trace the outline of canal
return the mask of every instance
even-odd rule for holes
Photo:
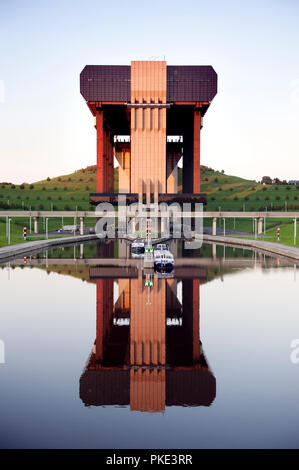
[[[286,260],[247,250],[205,244],[200,250],[185,250],[181,242],[171,242],[170,247],[176,259],[175,271],[166,273],[144,272],[138,258],[131,258],[130,245],[125,242],[112,241],[58,248],[30,257],[12,260],[0,266],[1,294],[0,337],[1,344],[0,367],[0,448],[297,448],[299,440],[299,350],[299,336],[298,273],[296,265]],[[109,259],[121,260],[109,264],[104,263]]]

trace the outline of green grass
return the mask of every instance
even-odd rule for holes
[[[93,165],[70,174],[47,179],[30,184],[16,185],[9,183],[0,183],[0,210],[68,210],[94,210],[94,206],[89,205],[89,193],[96,191],[96,167]],[[244,211],[285,210],[286,205],[289,210],[299,210],[299,191],[294,185],[260,185],[256,181],[244,179],[236,176],[227,175],[202,166],[201,171],[201,192],[206,193],[208,197],[208,202],[204,210],[211,211]],[[26,224],[29,234],[29,219],[16,218],[11,221],[11,243],[21,243],[22,227]],[[253,231],[252,219],[236,219],[234,224],[234,219],[226,219],[226,228],[252,233]],[[5,219],[0,221],[0,246],[4,246],[7,242],[5,234]],[[49,231],[54,230],[61,227],[61,219],[55,218],[49,218]],[[279,224],[288,225],[289,221],[284,221],[277,219],[267,219],[267,229]],[[114,188],[116,193],[118,186],[118,170],[114,169]],[[94,226],[95,220],[91,218],[84,221],[86,226]],[[64,225],[75,223],[72,218],[64,218]],[[182,170],[179,168],[178,183],[182,184]],[[43,231],[43,219],[39,220],[39,231]],[[205,219],[204,226],[211,226],[212,221]],[[223,226],[223,221],[218,218],[218,226]]]
[[[270,229],[272,230],[267,231],[266,235],[260,235],[257,240],[260,240],[282,244],[299,248],[299,222],[297,222],[297,231],[296,244],[294,244],[294,222],[288,224],[280,224],[279,226],[281,230],[280,231],[280,241],[277,240],[277,233],[276,228]]]

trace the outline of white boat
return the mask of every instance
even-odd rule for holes
[[[143,254],[145,250],[145,244],[144,239],[140,238],[137,238],[132,242],[131,249],[132,254]]]
[[[165,244],[158,244],[154,251],[154,265],[157,270],[170,271],[173,269],[174,265],[174,257],[172,254],[169,250],[167,245]]]

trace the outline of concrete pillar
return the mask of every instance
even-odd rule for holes
[[[130,143],[126,142],[124,143],[116,143],[115,150],[115,155],[117,160],[119,164],[118,169],[118,193],[130,193]]]
[[[97,142],[97,174],[96,172],[97,178],[97,182],[96,189],[97,187],[97,192],[102,193],[104,192],[104,143],[103,120],[103,109],[97,109],[96,114],[96,120]]]
[[[80,245],[80,259],[83,259],[84,257],[84,245],[82,242]]]
[[[263,218],[261,217],[259,218],[258,219],[258,235],[261,234],[262,234],[263,230]]]
[[[181,148],[180,148],[182,144],[172,143],[168,143],[167,146],[166,165],[167,187],[167,193],[174,194],[178,192],[178,162],[182,155]]]
[[[132,233],[130,234],[135,235],[136,229],[136,218],[132,218],[131,221],[131,231]]]
[[[82,217],[80,217],[80,235],[84,235],[84,218]]]
[[[216,246],[217,246],[214,242],[212,245],[212,258],[215,259],[217,258]]]
[[[212,235],[216,235],[217,233],[217,218],[215,217],[213,217],[212,226]]]
[[[34,225],[34,233],[37,234],[38,232],[38,224],[39,218],[35,216],[33,217]]]

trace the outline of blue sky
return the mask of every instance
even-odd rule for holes
[[[218,74],[218,93],[206,115],[202,132],[201,163],[237,175],[258,180],[264,175],[289,179],[299,179],[299,4],[298,0],[220,1],[141,1],[51,0],[0,0],[0,181],[29,182],[73,171],[96,162],[95,133],[92,116],[79,92],[79,73],[86,64],[129,64],[131,60],[147,60],[152,57],[166,58],[168,64],[212,65]]]

